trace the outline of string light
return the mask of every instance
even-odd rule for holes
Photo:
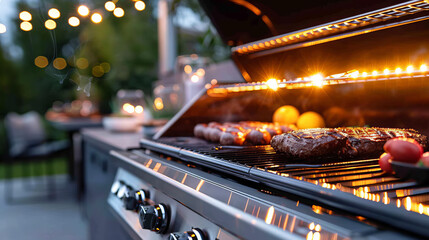
[[[66,60],[63,58],[56,58],[55,60],[54,58],[53,64],[54,68],[59,69],[57,70],[61,70],[64,69],[67,65]]]
[[[408,73],[412,73],[414,71],[414,67],[411,65],[409,65],[406,69],[406,70]]]
[[[420,67],[420,71],[423,71],[424,72],[428,70],[428,68],[426,64],[422,64]]]
[[[363,76],[364,78],[368,76],[368,73],[367,72],[363,72],[362,74],[362,78]]]
[[[115,3],[111,1],[107,1],[104,6],[107,11],[113,11],[116,7]]]
[[[145,9],[146,5],[143,1],[136,1],[135,4],[135,9],[139,11],[143,11]]]
[[[114,9],[113,13],[115,17],[116,17],[120,18],[124,16],[124,11],[123,9],[118,7],[119,8]]]
[[[57,26],[55,21],[51,19],[49,19],[45,21],[45,26],[48,30],[52,30],[56,28],[56,26]]]
[[[61,15],[60,11],[59,10],[55,8],[51,8],[50,10],[49,8],[48,15],[48,16],[52,18],[53,19],[58,19]]]
[[[69,25],[73,27],[75,27],[79,26],[80,22],[79,18],[72,16],[74,17],[70,17],[68,20]]]
[[[24,31],[31,31],[32,29],[33,28],[31,23],[29,22],[23,22],[20,24],[20,28]]]
[[[92,13],[91,20],[92,22],[97,24],[101,22],[102,22],[102,15],[98,13],[94,13],[93,15]]]
[[[80,5],[77,10],[77,11],[79,15],[84,17],[89,15],[90,11],[88,7],[84,5]]]
[[[22,11],[21,13],[20,11],[19,18],[23,21],[31,21],[32,19],[32,15],[27,11]]]
[[[372,76],[377,76],[378,75],[378,71],[374,70],[372,73]]]
[[[49,63],[47,58],[44,56],[39,56],[35,58],[34,63],[37,67],[41,68],[45,68]]]

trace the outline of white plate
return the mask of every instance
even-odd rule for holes
[[[103,124],[104,128],[110,131],[119,132],[134,132],[138,130],[140,126],[139,125],[139,121],[137,118],[133,117],[104,117],[103,120]]]

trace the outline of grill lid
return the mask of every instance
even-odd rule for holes
[[[225,43],[231,46],[235,46],[299,30],[319,25],[325,23],[384,8],[397,4],[405,2],[398,0],[379,1],[367,0],[358,1],[348,0],[326,0],[322,1],[318,0],[302,1],[254,0],[201,0],[200,3],[213,23]]]
[[[335,0],[325,1],[279,1],[210,0],[200,1],[225,43],[232,46],[232,56],[246,81],[251,82],[266,81],[271,78],[283,80],[291,80],[311,76],[320,72],[323,76],[349,72],[354,70],[365,71],[381,68],[410,64],[419,65],[426,56],[422,49],[428,49],[429,45],[426,40],[429,35],[427,24],[429,17],[429,5],[425,0],[402,1],[339,1]]]

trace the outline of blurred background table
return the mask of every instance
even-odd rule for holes
[[[95,115],[88,117],[70,117],[62,113],[47,112],[45,116],[48,122],[55,128],[61,131],[66,132],[69,140],[72,144],[72,146],[68,155],[68,173],[70,180],[75,180],[77,172],[76,173],[76,168],[80,161],[81,156],[81,147],[76,144],[80,140],[79,131],[84,128],[102,127],[102,117],[99,115]],[[77,173],[80,175],[82,173]]]

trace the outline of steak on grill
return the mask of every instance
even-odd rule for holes
[[[296,130],[272,137],[271,145],[276,152],[280,152],[294,157],[305,158],[335,157],[339,158],[370,157],[379,156],[383,151],[384,144],[390,139],[400,137],[412,138],[421,144],[424,149],[427,147],[427,137],[412,129],[376,128],[366,128],[362,127],[356,128],[320,128]]]

